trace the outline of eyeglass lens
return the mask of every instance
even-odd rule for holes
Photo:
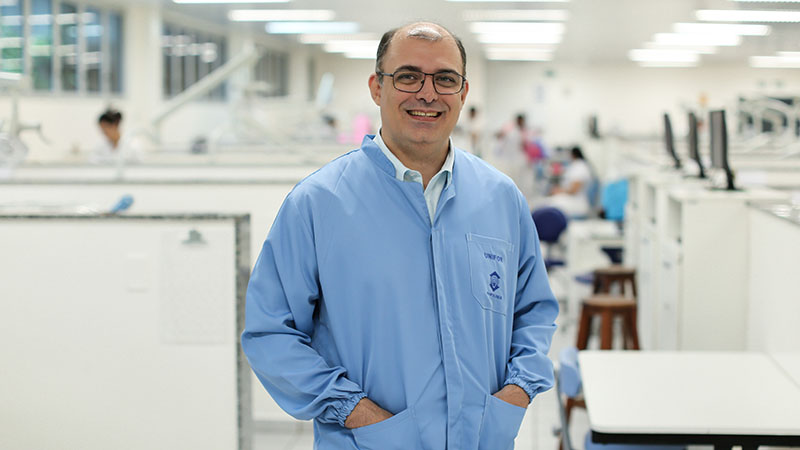
[[[416,71],[401,70],[394,73],[393,78],[394,87],[399,90],[406,92],[417,92],[421,90],[425,79],[426,74]],[[433,74],[432,77],[435,89],[440,94],[452,94],[457,93],[462,89],[463,77],[457,73],[445,71]]]

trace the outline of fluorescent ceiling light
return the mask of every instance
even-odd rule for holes
[[[298,36],[299,43],[308,44],[323,44],[331,41],[354,40],[373,40],[378,38],[374,33],[357,33],[355,34],[302,34]]]
[[[656,68],[679,68],[696,67],[698,62],[641,62],[637,64],[641,67]]]
[[[699,57],[696,52],[680,50],[643,49],[634,49],[629,51],[628,55],[630,60],[640,62],[672,62],[693,63],[699,61]]]
[[[736,46],[741,44],[742,39],[740,36],[727,34],[721,35],[699,34],[658,33],[654,34],[654,42],[661,44],[665,44],[684,45],[688,46],[692,45],[707,46]]]
[[[778,50],[777,55],[786,58],[800,58],[800,51],[779,51]]]
[[[524,33],[545,34],[560,35],[564,33],[565,25],[560,23],[524,22],[475,22],[470,25],[470,30],[474,33],[481,34]]]
[[[749,63],[751,67],[758,68],[800,68],[800,57],[765,56],[754,56],[749,58]]]
[[[673,25],[673,29],[676,33],[693,34],[732,34],[744,36],[765,36],[771,33],[771,27],[767,25],[743,24],[708,23],[677,23]]]
[[[524,49],[502,48],[487,48],[485,52],[487,59],[492,60],[539,61],[548,61],[553,59],[553,51],[534,49]]]
[[[266,33],[277,34],[350,34],[358,32],[360,26],[355,22],[270,22],[265,25]]]
[[[335,18],[335,12],[331,10],[281,10],[250,9],[246,10],[233,10],[229,12],[228,16],[231,21],[329,21]]]
[[[571,0],[446,0],[452,2],[471,2],[490,3],[494,2],[515,3],[567,3]]]
[[[374,58],[376,54],[379,43],[379,40],[342,40],[338,41],[331,41],[323,45],[324,51],[331,53],[342,53],[365,52],[371,52]]]
[[[722,22],[800,22],[800,11],[768,10],[698,10],[696,13],[696,18],[701,21]]]
[[[568,20],[569,16],[569,12],[565,10],[467,10],[463,12],[463,19],[467,21],[552,21],[559,22]]]
[[[477,36],[478,42],[486,44],[559,44],[561,40],[561,35],[543,34],[531,34],[523,35],[507,33],[501,34],[481,34]]]
[[[240,4],[249,3],[287,3],[292,0],[173,0],[174,3],[183,4],[232,4],[236,3]]]
[[[556,50],[556,45],[552,44],[493,44],[484,47],[484,51],[510,51],[529,51],[552,52]]]
[[[670,44],[665,44],[653,42],[647,42],[643,45],[647,49],[675,50],[688,51],[701,54],[715,54],[718,52],[718,48],[715,46],[682,45]]]

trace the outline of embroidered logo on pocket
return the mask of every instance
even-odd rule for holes
[[[500,278],[499,274],[495,271],[489,275],[490,279],[489,287],[491,288],[493,292],[497,291],[500,287],[499,283],[500,279]]]

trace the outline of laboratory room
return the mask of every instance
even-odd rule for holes
[[[19,450],[191,449],[196,450],[647,450],[800,447],[800,0],[404,0],[0,0],[0,449]]]

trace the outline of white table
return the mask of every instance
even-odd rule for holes
[[[796,384],[800,389],[800,353],[796,352],[794,353],[774,353],[770,355],[775,362]]]
[[[761,445],[784,446],[800,446],[800,387],[769,355],[755,353],[723,352],[581,351],[579,360],[593,441],[604,443],[644,443],[713,445],[718,448],[729,448],[736,444],[750,449]]]

